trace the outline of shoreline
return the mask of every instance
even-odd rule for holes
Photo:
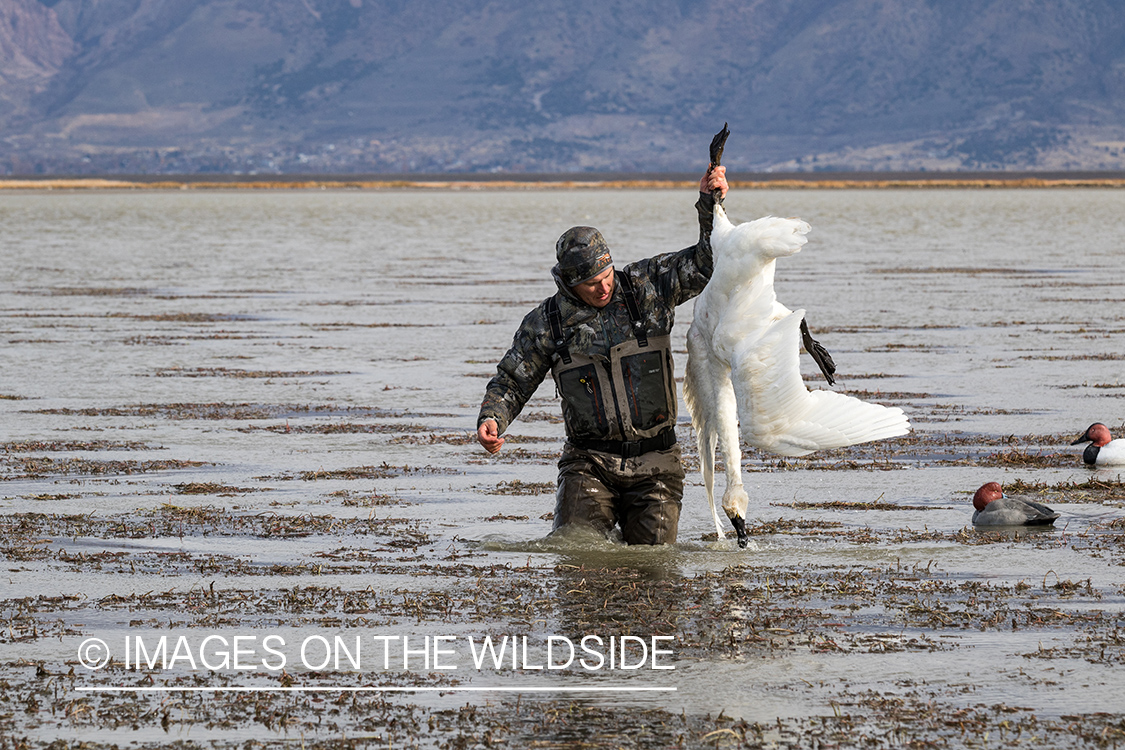
[[[537,190],[626,189],[660,190],[693,188],[698,179],[687,175],[646,175],[506,174],[502,175],[311,175],[304,177],[290,175],[270,176],[240,175],[170,175],[20,177],[0,179],[0,190],[319,190]],[[728,180],[732,189],[874,189],[1125,188],[1125,173],[1115,172],[1037,173],[983,173],[802,173],[733,175]]]

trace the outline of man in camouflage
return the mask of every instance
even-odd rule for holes
[[[491,454],[501,450],[503,434],[550,371],[561,397],[567,438],[560,458],[554,530],[586,525],[608,536],[620,524],[622,537],[628,544],[670,544],[676,539],[685,475],[674,431],[678,403],[670,343],[675,307],[700,294],[712,273],[710,237],[716,193],[720,202],[727,191],[724,167],[717,166],[702,177],[696,206],[700,229],[698,243],[686,249],[645,259],[616,270],[601,233],[590,227],[575,227],[562,234],[556,246],[557,264],[551,271],[559,290],[525,317],[488,387],[478,417],[478,440]]]

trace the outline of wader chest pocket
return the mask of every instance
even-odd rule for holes
[[[667,370],[663,351],[658,349],[621,358],[621,366],[632,423],[639,430],[648,430],[669,420],[668,382]]]
[[[565,406],[570,413],[566,415],[568,424],[574,429],[576,435],[601,437],[606,434],[608,423],[602,390],[594,365],[590,364],[564,370],[557,375],[557,384]]]

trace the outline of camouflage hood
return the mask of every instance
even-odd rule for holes
[[[588,280],[596,276],[612,265],[612,258],[607,244],[599,231],[593,227],[577,226],[566,231],[556,243],[556,251],[557,263],[552,272],[560,285],[569,288]]]

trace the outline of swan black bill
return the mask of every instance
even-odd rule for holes
[[[746,525],[745,519],[738,517],[731,517],[730,519],[737,535],[739,548],[745,549],[748,545],[749,541],[749,536]]]

